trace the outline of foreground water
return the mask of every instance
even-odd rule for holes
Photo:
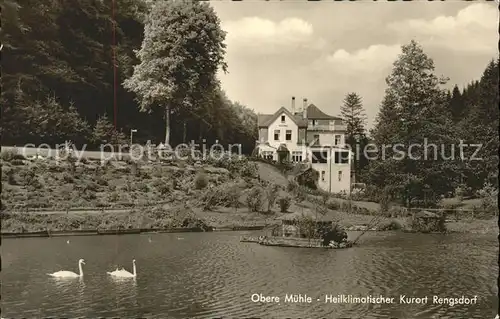
[[[224,317],[229,318],[253,317],[266,318],[440,318],[494,318],[498,303],[496,284],[498,273],[498,243],[494,236],[470,235],[428,235],[385,232],[365,234],[360,247],[342,250],[307,249],[268,247],[250,243],[239,243],[239,237],[242,233],[203,233],[47,238],[2,240],[2,317],[27,318],[55,317],[204,318]],[[380,296],[395,297],[395,304],[346,304],[324,303],[325,295]],[[77,262],[80,257],[86,260],[83,280],[56,280],[45,275],[62,269],[78,272]],[[477,305],[432,305],[432,295],[443,297],[478,296]],[[107,276],[106,272],[122,266],[131,271],[134,257],[137,261],[138,275],[136,280],[115,281]],[[286,293],[308,294],[314,302],[297,304],[283,302]],[[253,303],[250,298],[253,293],[281,297],[281,303]],[[429,297],[429,304],[399,304],[399,295],[410,297]]]

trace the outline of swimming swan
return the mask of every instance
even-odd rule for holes
[[[82,263],[83,265],[85,264],[84,259],[79,259],[78,264],[79,270],[79,274],[69,271],[60,271],[50,274],[46,274],[53,277],[66,278],[70,278],[83,277]]]
[[[137,274],[136,271],[136,261],[134,258],[133,263],[133,273],[131,273],[123,269],[123,268],[119,270],[118,269],[112,272],[106,272],[110,275],[115,277],[130,278],[135,278]]]

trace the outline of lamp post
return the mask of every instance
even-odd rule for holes
[[[359,144],[360,138],[360,134],[355,134],[354,136],[356,143],[355,151],[353,151],[352,164],[351,166],[353,171],[352,177],[353,175],[353,180],[352,184],[355,184],[356,182],[356,175],[357,171],[356,166],[359,154],[357,152]]]
[[[133,133],[136,133],[137,131],[137,129],[131,129],[130,132],[130,147],[132,147],[133,141]]]

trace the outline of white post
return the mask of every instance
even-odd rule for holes
[[[133,141],[133,133],[137,132],[137,129],[131,129],[130,134],[130,147],[132,147]]]

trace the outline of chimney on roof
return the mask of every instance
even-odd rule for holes
[[[295,98],[296,97],[292,96],[291,105],[291,111],[294,116],[296,111],[295,108]]]
[[[303,118],[306,119],[307,117],[307,100],[308,102],[307,98],[304,98],[303,101]]]

